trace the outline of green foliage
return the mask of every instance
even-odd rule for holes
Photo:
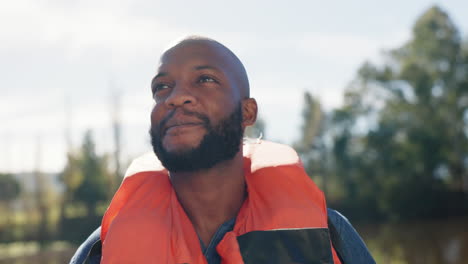
[[[76,154],[68,154],[68,162],[60,178],[63,183],[64,183],[68,197],[66,202],[71,203],[83,203],[88,209],[88,214],[94,214],[96,206],[101,202],[107,202],[111,194],[109,187],[110,181],[110,174],[107,163],[107,158],[103,156],[103,157],[97,155],[95,149],[95,145],[92,138],[91,132],[88,131],[85,135],[80,151]]]
[[[355,218],[389,218],[393,219],[438,216],[439,215],[467,213],[468,175],[468,59],[467,44],[462,42],[457,29],[444,11],[437,7],[433,7],[423,14],[416,22],[413,28],[413,35],[409,42],[387,54],[385,65],[377,66],[367,62],[361,67],[355,79],[347,88],[343,107],[327,114],[325,120],[331,121],[321,124],[313,119],[319,112],[306,93],[303,134],[298,150],[303,153],[311,152],[315,147],[309,143],[331,140],[327,148],[319,149],[319,160],[326,160],[330,165],[321,170],[322,177],[332,178],[339,195],[329,193],[329,199],[335,207],[340,208]],[[309,165],[321,167],[318,163],[307,159]],[[314,133],[322,127],[325,133]]]
[[[8,174],[0,173],[0,202],[3,203],[9,203],[18,197],[21,191],[20,184],[17,179],[12,176],[14,175]]]
[[[80,169],[82,176],[82,182],[78,186],[74,194],[74,200],[85,203],[90,208],[95,208],[95,205],[102,201],[106,201],[109,197],[109,192],[110,174],[107,170],[107,162],[106,158],[97,156],[94,143],[89,131],[85,136],[81,151]]]
[[[304,97],[304,106],[303,110],[302,115],[304,121],[302,127],[302,135],[300,139],[296,144],[296,148],[302,153],[314,147],[314,141],[316,141],[321,131],[322,123],[324,115],[321,106],[320,102],[315,98],[308,92],[305,92]]]
[[[19,196],[21,191],[20,184],[16,178],[11,174],[0,173],[0,236],[0,242],[11,239],[13,237],[12,226],[11,221],[14,215],[12,208],[12,202],[16,200]]]
[[[111,186],[111,173],[108,168],[108,160],[106,156],[99,156],[96,152],[95,145],[90,131],[85,134],[82,145],[78,152],[68,154],[68,162],[60,178],[65,188],[61,211],[61,237],[66,240],[78,243],[84,240],[87,235],[99,225],[103,212],[98,211],[103,203],[107,203],[115,190]]]

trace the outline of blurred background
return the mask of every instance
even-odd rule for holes
[[[232,49],[244,63],[250,77],[252,93],[259,103],[260,119],[248,133],[255,138],[261,130],[264,138],[292,145],[300,154],[310,176],[326,194],[329,206],[345,214],[361,234],[378,263],[465,263],[468,256],[468,10],[468,2],[463,0],[427,1],[340,1],[201,1],[194,2],[137,0],[101,1],[15,0],[0,5],[0,263],[67,263],[78,245],[100,224],[100,220],[128,165],[133,158],[151,150],[148,133],[150,112],[153,104],[149,84],[156,70],[158,58],[165,49],[185,36],[196,34],[214,38]]]

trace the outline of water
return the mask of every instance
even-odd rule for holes
[[[356,226],[366,243],[377,263],[382,264],[464,264],[468,263],[468,218],[419,221],[395,224],[385,224]]]
[[[464,264],[468,263],[468,218],[459,218],[455,219],[418,221],[395,224],[377,224],[355,225],[357,229],[365,241],[377,263],[382,264]],[[39,254],[12,259],[0,259],[0,264],[57,264],[68,263],[75,249],[69,248],[58,251],[43,252]]]
[[[60,264],[69,263],[70,260],[75,250],[73,247],[68,249],[64,249],[56,251],[51,251],[41,252],[37,254],[28,255],[20,257],[12,258],[0,258],[0,264]]]

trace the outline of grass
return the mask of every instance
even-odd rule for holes
[[[8,259],[27,256],[30,255],[35,255],[41,252],[55,252],[73,250],[76,248],[73,245],[67,242],[63,241],[55,241],[49,244],[45,247],[41,249],[40,243],[33,241],[27,242],[14,242],[10,243],[0,244],[0,260],[4,259]]]

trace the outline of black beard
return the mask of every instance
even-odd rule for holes
[[[220,162],[233,159],[240,149],[243,134],[242,127],[242,113],[241,104],[239,103],[235,110],[226,118],[220,121],[217,125],[213,126],[207,116],[198,113],[188,112],[184,110],[184,114],[195,116],[202,120],[207,133],[202,139],[199,146],[182,152],[168,152],[164,147],[162,143],[161,131],[160,126],[168,120],[164,120],[154,127],[152,125],[149,131],[154,152],[165,168],[171,172],[192,172],[211,168]]]

